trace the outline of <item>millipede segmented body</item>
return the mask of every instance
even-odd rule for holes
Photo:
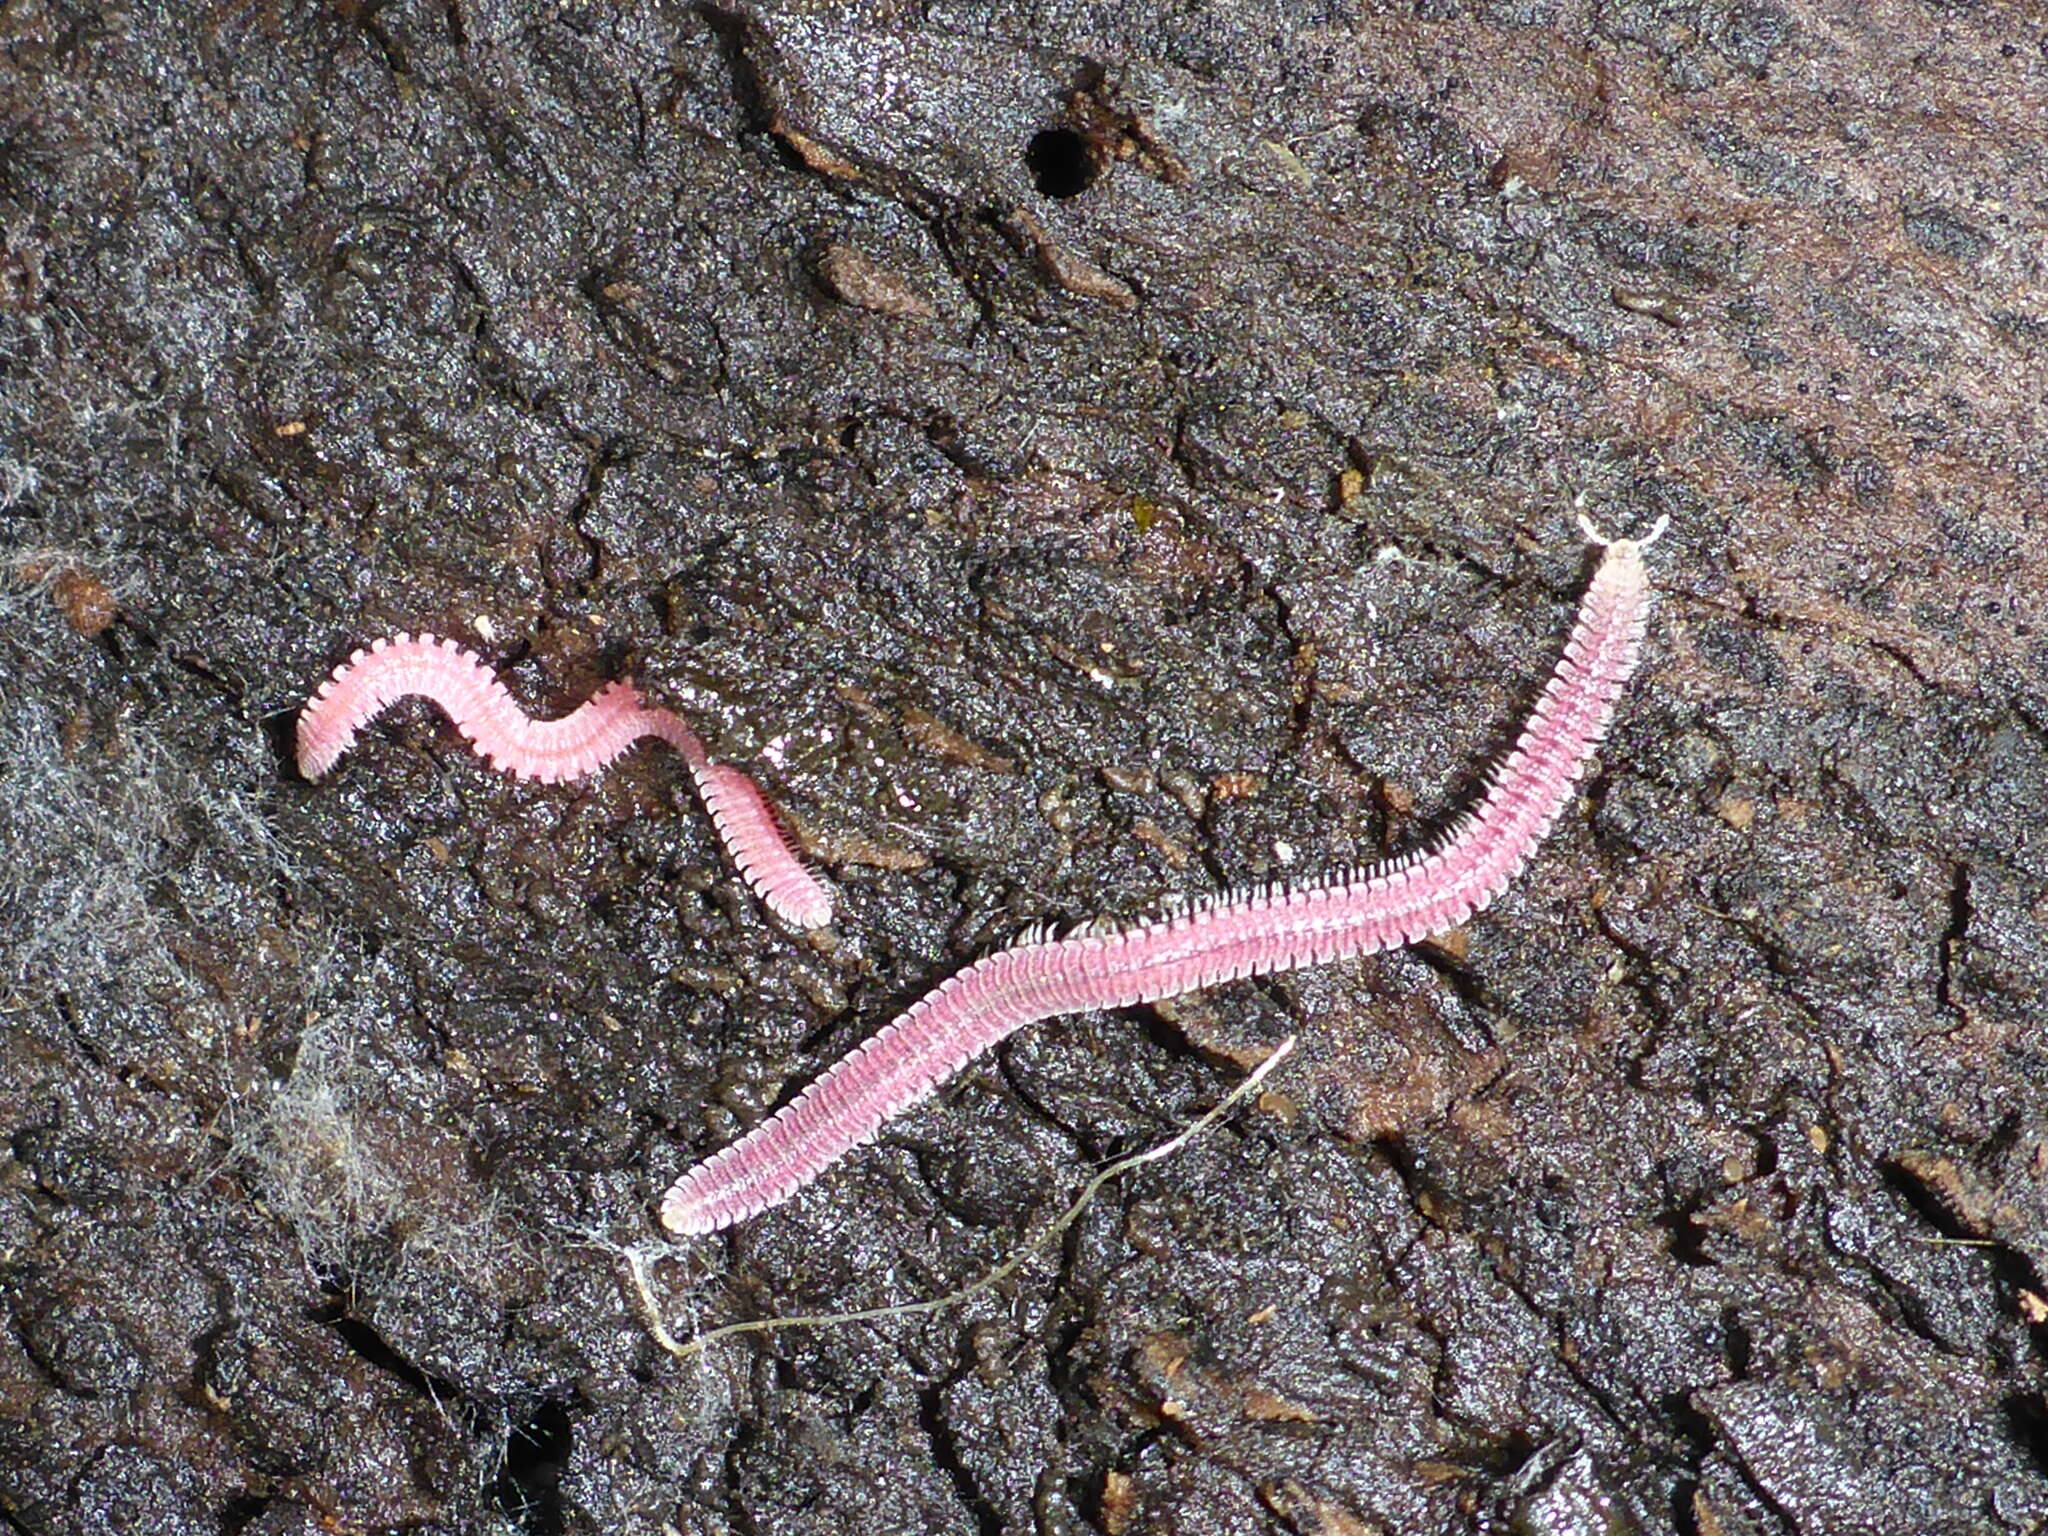
[[[1316,883],[1226,894],[1190,910],[1106,932],[1086,931],[1058,939],[1037,937],[988,956],[945,981],[747,1135],[689,1171],[669,1189],[660,1207],[664,1226],[682,1234],[713,1232],[784,1201],[973,1059],[1021,1027],[1064,1013],[1133,1006],[1241,978],[1387,950],[1457,926],[1487,906],[1521,870],[1557,819],[1605,731],[1639,656],[1651,599],[1642,548],[1649,540],[1607,542],[1559,665],[1477,809],[1432,850]]]
[[[681,754],[727,853],[745,881],[777,916],[799,928],[823,927],[832,917],[832,894],[802,862],[783,834],[767,801],[753,781],[732,767],[712,762],[694,731],[673,711],[647,704],[630,680],[614,681],[559,720],[541,720],[528,715],[490,668],[461,645],[431,635],[398,634],[358,651],[319,688],[301,711],[296,732],[299,769],[310,780],[320,779],[347,752],[367,723],[400,698],[417,694],[438,705],[476,752],[495,768],[549,784],[584,777],[606,766],[644,736],[665,740]]]

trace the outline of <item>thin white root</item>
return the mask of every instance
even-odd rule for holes
[[[678,1344],[662,1322],[653,1296],[645,1263],[646,1247],[624,1248],[608,1244],[601,1245],[625,1260],[643,1319],[656,1343],[679,1360],[699,1356],[714,1343],[734,1335],[816,1327],[932,1313],[958,1305],[1006,1279],[1030,1257],[1062,1234],[1079,1216],[1105,1184],[1127,1171],[1172,1155],[1254,1093],[1295,1047],[1297,1036],[1289,1035],[1219,1102],[1170,1139],[1107,1164],[1092,1175],[1075,1200],[1057,1218],[1020,1244],[1006,1260],[968,1285],[943,1296],[919,1302],[837,1313],[774,1317],[728,1324],[708,1330]]]

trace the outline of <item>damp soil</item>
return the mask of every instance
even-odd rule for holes
[[[0,1530],[270,1536],[327,1531],[594,1533],[1923,1533],[2037,1531],[2048,1518],[2048,1051],[2039,1032],[2047,971],[2048,33],[2029,4],[1597,3],[529,4],[444,0],[103,4],[13,0],[0,32]],[[1574,514],[1621,532],[1667,517],[1649,656],[1583,794],[1519,884],[1464,930],[1410,951],[1027,1030],[786,1207],[724,1236],[642,1253],[666,1328],[922,1300],[974,1281],[1066,1206],[1094,1165],[1173,1136],[1288,1033],[1301,1044],[1261,1094],[1173,1156],[1127,1173],[1003,1283],[940,1313],[734,1339],[685,1364],[664,1353],[624,1278],[663,1188],[954,969],[1030,925],[1139,915],[1177,897],[1361,863],[1423,843],[1469,804],[1553,665],[1589,563]],[[292,711],[352,647],[399,628],[461,637],[543,713],[630,673],[766,783],[843,904],[829,933],[784,932],[734,882],[674,759],[650,747],[587,786],[496,779],[420,704],[395,709],[325,784],[291,770]]]

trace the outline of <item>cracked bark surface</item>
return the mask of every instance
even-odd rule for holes
[[[1036,1532],[2025,1532],[2048,1520],[2048,1055],[2041,1046],[2048,803],[2048,410],[2048,35],[2022,4],[1433,4],[572,6],[451,3],[103,7],[0,6],[0,1127],[0,1524],[25,1531]],[[1649,656],[1589,790],[1516,889],[1442,944],[1026,1032],[789,1207],[656,1269],[672,1327],[926,1298],[985,1273],[1106,1158],[1170,1135],[1286,1032],[1302,1043],[1255,1109],[1107,1190],[1062,1241],[997,1290],[940,1316],[733,1343],[682,1369],[652,1344],[589,1235],[645,1240],[661,1188],[950,971],[1032,921],[1079,919],[1408,847],[1467,805],[1553,663],[1583,574],[1576,497],[1610,529],[1670,516]],[[772,928],[724,870],[675,764],[644,753],[588,787],[535,789],[482,772],[424,708],[398,711],[317,790],[288,772],[289,712],[352,646],[409,627],[479,644],[536,708],[628,671],[771,785],[845,894],[836,931],[809,943]]]

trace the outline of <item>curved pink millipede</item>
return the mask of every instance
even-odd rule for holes
[[[560,720],[529,717],[493,672],[463,646],[433,636],[400,634],[359,650],[316,691],[302,710],[297,727],[297,763],[308,780],[320,779],[351,746],[364,725],[395,701],[409,695],[423,696],[438,705],[473,747],[492,766],[520,777],[553,783],[587,776],[608,764],[644,736],[660,737],[676,749],[689,769],[712,823],[741,876],[776,915],[799,928],[821,927],[832,919],[832,897],[788,845],[760,788],[737,769],[711,762],[696,734],[673,711],[646,705],[631,681],[615,680]]]
[[[1065,1013],[1134,1006],[1236,979],[1387,950],[1454,927],[1486,907],[1520,871],[1561,813],[1576,780],[1601,739],[1639,656],[1651,598],[1641,550],[1664,530],[1662,519],[1644,541],[1605,540],[1587,523],[1587,534],[1607,547],[1582,602],[1562,660],[1479,806],[1437,848],[1315,884],[1227,893],[1194,911],[1058,940],[1030,940],[986,957],[947,980],[814,1082],[756,1129],[686,1173],[666,1193],[659,1213],[666,1228],[684,1235],[718,1230],[785,1200],[976,1056],[1027,1024]]]

